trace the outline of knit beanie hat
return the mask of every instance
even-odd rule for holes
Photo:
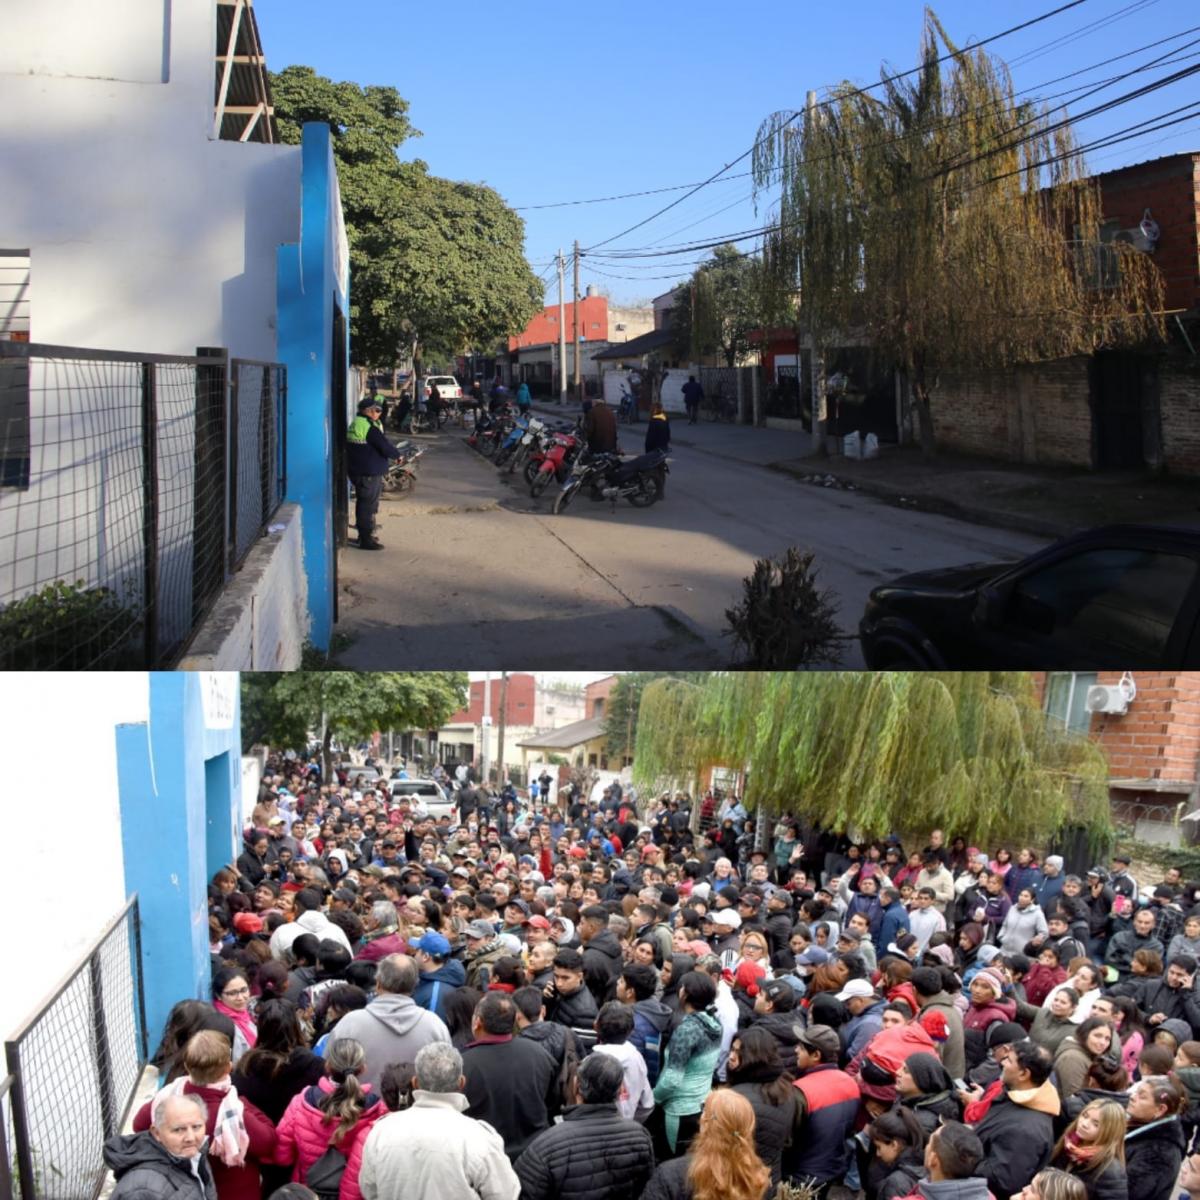
[[[989,986],[992,990],[996,999],[1000,999],[1003,994],[1004,982],[1000,973],[993,968],[989,967],[977,973],[973,978],[972,983],[979,981]]]

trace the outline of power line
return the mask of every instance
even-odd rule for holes
[[[1200,31],[1200,25],[1185,29],[1032,86],[1026,92],[1050,86],[1095,70]],[[696,183],[684,183],[662,187],[612,195],[510,207],[515,211],[531,211],[602,203],[684,190],[701,186]],[[714,181],[722,183],[752,177],[753,171],[744,171]],[[1070,89],[1065,92],[1050,96],[1031,96],[1030,100],[1045,102],[1080,89]],[[1033,61],[1029,54],[1012,60],[1009,65],[1013,66],[1022,61]]]
[[[647,224],[684,201],[697,192],[720,177],[732,166],[750,156],[767,138],[757,140],[745,151],[692,189],[649,216],[616,234],[585,248],[585,252],[600,248]],[[962,50],[950,52],[936,59],[939,63],[966,53],[1030,27],[1083,4],[1087,0],[1068,0],[1068,2],[1036,17],[990,36]],[[896,73],[862,89],[854,89],[838,97],[839,103],[856,95],[865,95],[875,89],[925,69],[926,64],[919,67]],[[790,125],[804,110],[796,110],[784,123],[780,131]],[[819,106],[828,106],[832,101],[822,101]]]

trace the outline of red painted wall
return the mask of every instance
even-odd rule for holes
[[[532,674],[514,674],[509,675],[508,686],[506,722],[510,725],[530,726],[534,725],[536,681]],[[448,720],[447,724],[481,724],[484,713],[484,680],[470,682],[470,700],[467,708],[456,713]],[[498,675],[494,675],[491,681],[490,712],[493,722],[499,723],[502,682]]]
[[[545,308],[531,320],[519,337],[509,338],[508,347],[510,351],[524,347],[557,343],[559,336],[559,309],[556,304]],[[608,316],[607,299],[601,296],[584,298],[580,302],[581,335],[588,341],[608,341]],[[565,306],[566,334],[568,342],[573,341],[574,303],[568,302]]]

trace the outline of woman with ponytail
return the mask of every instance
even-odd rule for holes
[[[361,1084],[359,1078],[367,1062],[362,1043],[345,1037],[331,1042],[326,1059],[326,1076],[319,1083],[300,1092],[291,1101],[277,1129],[276,1163],[293,1166],[292,1180],[309,1185],[322,1200],[363,1200],[358,1182],[363,1148],[372,1126],[389,1111],[381,1098]]]
[[[720,1089],[710,1094],[704,1105],[698,1132],[686,1156],[669,1161],[658,1168],[641,1196],[641,1200],[761,1200],[770,1184],[771,1172],[755,1150],[755,1115],[749,1099],[731,1089]]]

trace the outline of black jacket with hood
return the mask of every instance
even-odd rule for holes
[[[616,982],[623,966],[623,953],[618,939],[612,930],[604,928],[583,946],[584,974],[585,981],[598,1007],[613,997]]]
[[[128,1135],[116,1135],[104,1143],[103,1158],[116,1177],[116,1186],[111,1195],[114,1200],[216,1200],[216,1191],[206,1154],[201,1154],[196,1162],[171,1155],[149,1132]]]
[[[1128,1130],[1125,1139],[1125,1153],[1129,1200],[1171,1200],[1186,1148],[1182,1122],[1176,1117],[1171,1117]]]

